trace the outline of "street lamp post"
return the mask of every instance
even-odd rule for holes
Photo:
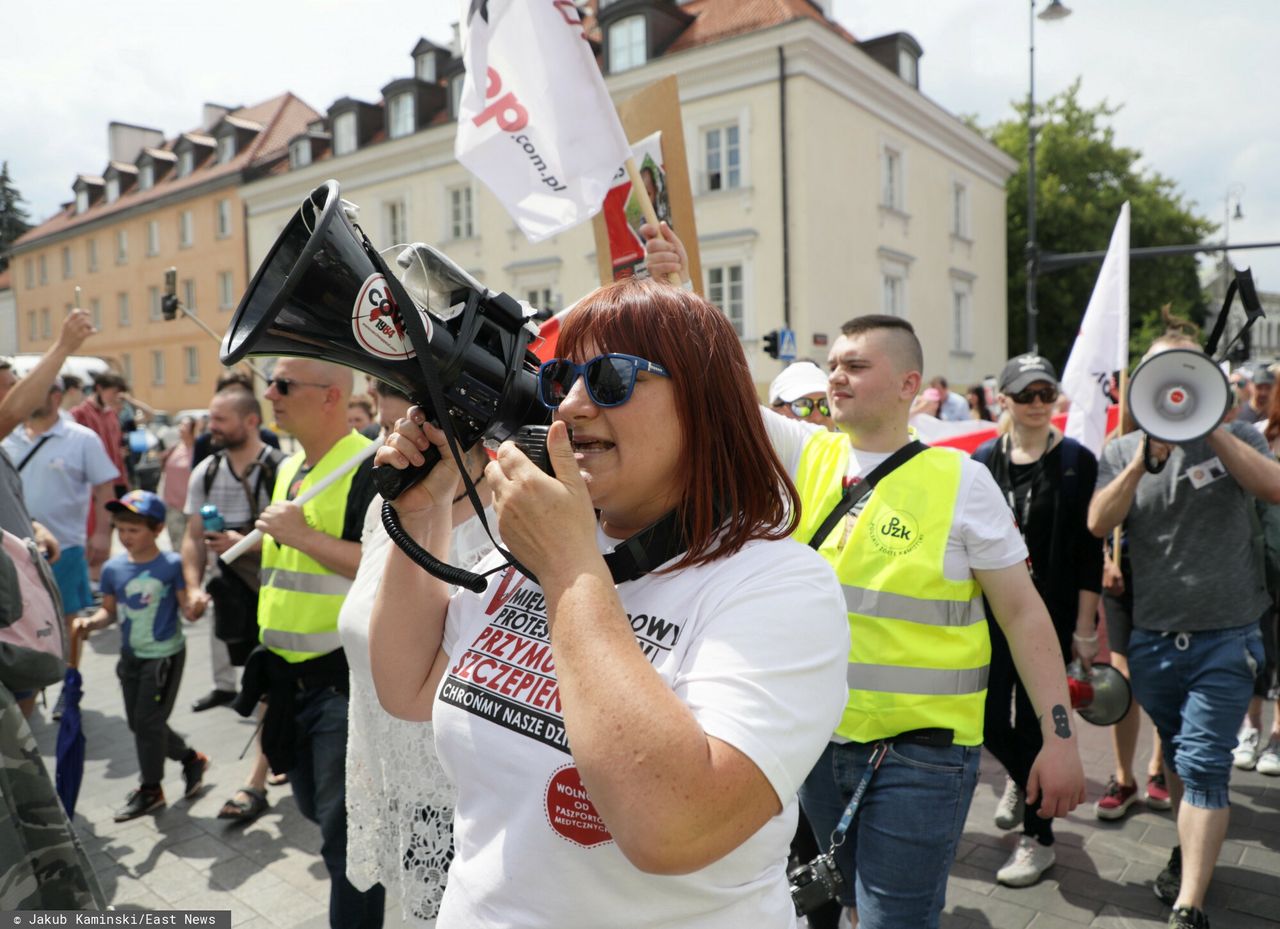
[[[1035,20],[1039,18],[1046,21],[1060,20],[1070,15],[1071,10],[1057,0],[1051,0],[1049,6],[1037,14],[1036,9],[1037,0],[1030,0],[1029,35],[1029,85],[1027,115],[1028,144],[1027,240],[1025,249],[1026,277],[1027,352],[1038,353],[1038,330],[1037,279],[1039,260],[1039,250],[1036,232],[1036,144],[1035,101]]]

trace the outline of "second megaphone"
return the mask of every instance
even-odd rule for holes
[[[1173,444],[1189,442],[1207,435],[1221,423],[1227,411],[1230,397],[1230,386],[1221,369],[1204,353],[1190,349],[1170,349],[1151,356],[1141,363],[1130,379],[1128,395],[1129,409],[1139,429],[1154,439]]]
[[[1106,663],[1094,662],[1086,673],[1078,661],[1073,661],[1068,668],[1068,685],[1072,706],[1086,721],[1099,726],[1110,726],[1120,721],[1128,712],[1132,697],[1128,681],[1118,670]]]

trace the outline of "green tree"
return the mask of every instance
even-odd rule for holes
[[[1172,180],[1138,165],[1142,152],[1118,144],[1110,120],[1120,109],[1105,101],[1088,107],[1079,100],[1079,79],[1070,88],[1037,107],[1037,237],[1041,252],[1071,253],[1106,249],[1122,204],[1131,201],[1131,248],[1202,242],[1217,226],[1194,212]],[[1194,256],[1132,260],[1130,268],[1130,314],[1132,350],[1145,350],[1141,342],[1158,328],[1160,307],[1170,303],[1172,312],[1202,325],[1207,313]],[[1020,162],[1017,170],[1007,183],[1008,329],[1010,351],[1026,348],[1026,301],[1027,107],[1015,103],[1016,116],[997,124],[985,132],[996,145]],[[1100,269],[1100,261],[1042,274],[1038,278],[1038,337],[1041,353],[1061,368],[1066,361]]]
[[[5,270],[10,262],[7,253],[9,245],[31,228],[27,211],[22,206],[24,201],[17,189],[12,183],[9,175],[7,160],[0,165],[0,273]]]

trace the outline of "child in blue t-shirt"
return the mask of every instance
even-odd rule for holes
[[[127,821],[161,807],[166,803],[160,782],[166,757],[182,763],[186,799],[198,794],[210,759],[189,747],[167,724],[180,683],[185,659],[185,640],[177,613],[194,622],[178,554],[160,551],[156,542],[165,525],[166,506],[154,492],[135,490],[107,504],[125,554],[110,559],[102,568],[100,584],[102,605],[91,617],[77,619],[73,630],[81,635],[104,627],[119,618],[122,626],[121,653],[118,668],[129,726],[134,733],[141,774],[141,785],[127,795],[125,806],[115,813],[115,822]]]

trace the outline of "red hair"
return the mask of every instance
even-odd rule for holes
[[[603,352],[629,353],[660,364],[671,374],[677,420],[683,439],[679,469],[682,479],[677,510],[689,547],[669,570],[705,564],[735,553],[753,539],[785,539],[795,528],[800,506],[798,492],[768,440],[744,352],[728,319],[717,309],[693,293],[649,279],[627,279],[598,289],[581,300],[565,318],[556,353],[565,358],[581,358],[589,345]]]

